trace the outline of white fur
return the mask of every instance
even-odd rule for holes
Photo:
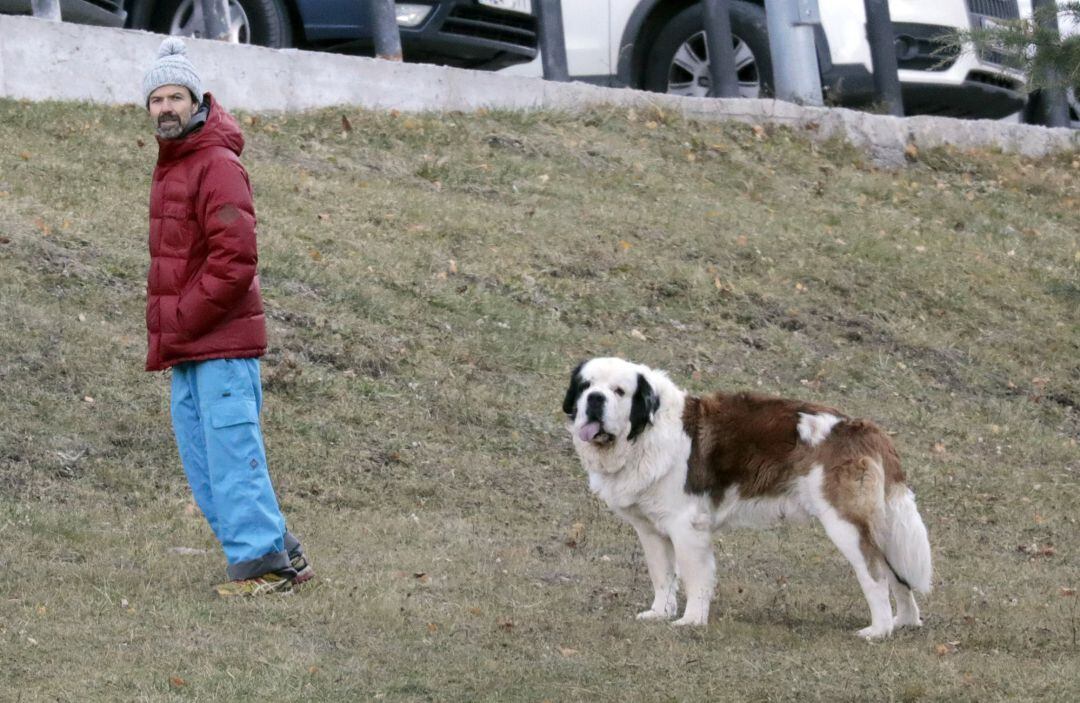
[[[894,491],[886,501],[885,506],[889,530],[883,541],[885,552],[892,566],[905,577],[913,590],[922,593],[929,593],[932,587],[931,580],[932,575],[931,560],[927,530],[916,507],[913,492],[906,487],[902,490]]]
[[[871,610],[871,624],[857,633],[866,639],[887,636],[897,626],[922,624],[911,591],[898,582],[889,569],[872,569],[861,549],[859,532],[824,498],[823,466],[815,464],[808,474],[795,478],[786,494],[768,498],[742,499],[738,485],[731,486],[716,506],[708,496],[688,493],[685,489],[691,442],[681,422],[687,396],[664,373],[614,358],[601,358],[588,361],[579,372],[590,384],[577,401],[569,427],[576,452],[589,476],[589,488],[623,519],[632,524],[642,544],[655,598],[649,608],[636,616],[640,620],[670,619],[676,616],[678,583],[683,585],[687,602],[676,625],[706,625],[716,577],[711,532],[724,526],[765,528],[779,523],[818,518],[832,541],[851,564]],[[872,460],[873,479],[881,493],[871,497],[878,518],[871,528],[893,567],[920,593],[930,589],[930,555],[926,532],[910,491],[905,487],[885,499],[883,470],[879,460]],[[631,400],[639,373],[647,380],[661,401],[650,425],[633,440],[629,440]],[[614,436],[612,443],[600,447],[581,439],[578,432],[585,423],[586,396],[597,392],[605,395],[603,430]],[[813,448],[825,441],[841,418],[827,413],[801,413],[797,429],[801,441]],[[897,615],[894,620],[888,596],[891,588],[897,602]]]
[[[827,438],[832,429],[841,419],[833,414],[827,413],[812,414],[799,412],[800,420],[797,426],[797,430],[802,441],[812,447],[819,445]]]

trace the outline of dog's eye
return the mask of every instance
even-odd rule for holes
[[[620,396],[620,397],[625,396],[625,390],[620,387],[616,387],[614,390],[615,395]]]

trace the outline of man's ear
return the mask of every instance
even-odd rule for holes
[[[631,428],[627,438],[633,440],[651,423],[654,415],[660,406],[660,399],[643,374],[638,373],[637,389],[633,396],[630,414]]]
[[[581,376],[580,372],[586,362],[583,361],[576,366],[571,375],[570,383],[565,395],[562,408],[564,413],[569,417],[573,418],[578,399],[588,385]]]

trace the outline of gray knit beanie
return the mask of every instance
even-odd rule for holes
[[[163,85],[177,85],[189,88],[196,102],[201,102],[203,93],[200,79],[193,66],[186,56],[187,49],[183,41],[178,37],[170,36],[163,40],[159,48],[157,60],[144,76],[142,86],[144,101],[148,106],[149,97],[152,92]]]

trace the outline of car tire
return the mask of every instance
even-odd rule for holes
[[[232,40],[241,43],[248,43],[275,48],[289,47],[292,43],[292,29],[289,14],[281,0],[229,0],[234,24]],[[200,0],[164,0],[156,6],[151,22],[151,29],[158,33],[191,36],[202,36]]]
[[[705,47],[704,10],[700,3],[678,13],[661,29],[648,53],[644,75],[643,86],[646,90],[685,95],[706,96],[709,84],[708,63]],[[772,71],[765,14],[761,7],[739,0],[733,0],[730,5],[731,26],[736,48],[736,66],[740,96],[745,97],[760,97],[772,95]],[[682,57],[689,60],[678,66],[674,61],[680,51],[687,52]]]

